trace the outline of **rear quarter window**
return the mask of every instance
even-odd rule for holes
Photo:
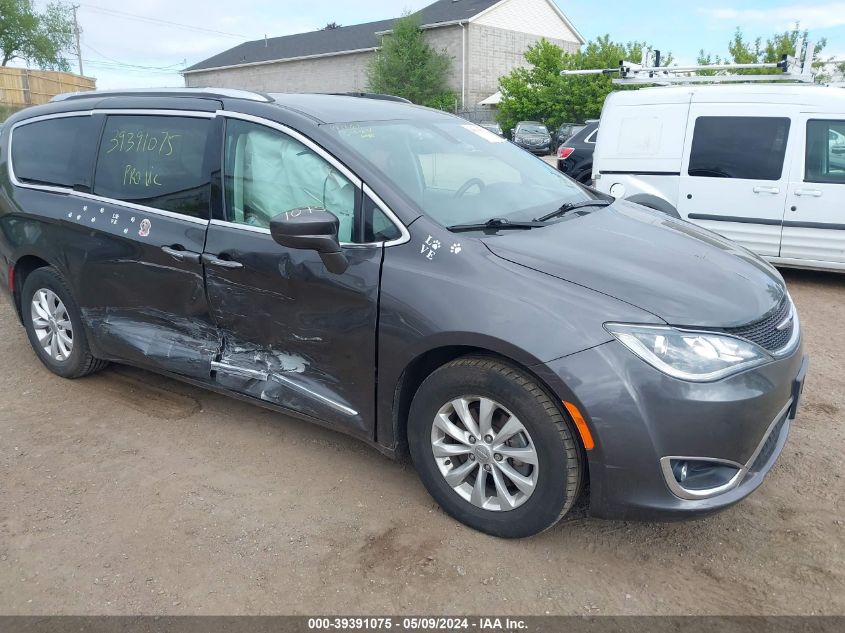
[[[96,142],[97,129],[93,117],[86,115],[53,118],[19,125],[12,131],[11,148],[13,172],[18,180],[25,183],[65,187],[86,191],[91,191],[91,148]]]

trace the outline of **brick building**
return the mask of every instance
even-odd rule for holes
[[[448,85],[459,95],[464,108],[472,108],[498,91],[498,78],[525,64],[523,52],[542,37],[569,51],[576,51],[585,40],[552,0],[439,0],[417,12],[427,39],[434,48],[446,51],[453,59]],[[388,36],[396,18],[327,30],[247,42],[198,63],[183,71],[186,87],[238,88],[268,92],[340,92],[365,91],[367,87],[366,69],[373,55],[377,54],[382,38]]]

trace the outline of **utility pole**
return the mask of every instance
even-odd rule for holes
[[[74,29],[76,44],[76,51],[78,59],[79,71],[79,76],[84,76],[82,58],[81,54],[80,35],[80,31],[77,18],[77,10],[79,7],[79,5],[72,5],[73,15]]]

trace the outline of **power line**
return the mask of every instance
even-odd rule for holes
[[[83,46],[100,56],[105,60],[121,67],[132,68],[142,70],[161,70],[168,71],[175,70],[175,67],[180,66],[184,66],[185,62],[176,63],[166,66],[150,66],[127,63],[113,58],[101,52],[86,42],[82,41]]]
[[[227,32],[174,22],[157,18],[153,18],[102,7],[85,3],[80,4],[87,9],[109,15],[144,22],[162,24],[191,31],[202,32],[245,40],[248,39],[245,35]]]
[[[179,74],[178,70],[167,71],[145,70],[121,67],[105,62],[97,60],[87,60],[86,64],[90,67],[101,70],[118,71],[123,74],[157,75],[165,75],[170,76]]]

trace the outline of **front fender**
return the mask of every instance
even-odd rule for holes
[[[654,315],[612,297],[505,260],[493,254],[480,239],[462,234],[454,234],[422,218],[414,224],[411,242],[386,249],[381,284],[378,343],[378,442],[391,444],[394,395],[405,371],[413,361],[428,352],[442,348],[465,348],[495,353],[527,368],[606,343],[613,339],[602,326],[606,321],[660,322]]]

